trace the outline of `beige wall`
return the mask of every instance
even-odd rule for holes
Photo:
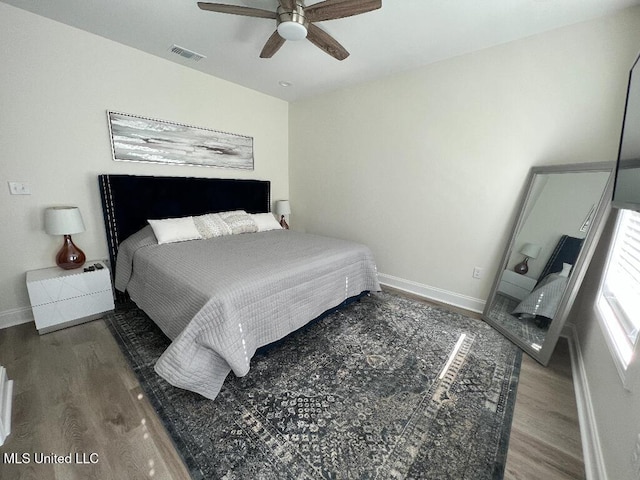
[[[480,308],[488,295],[529,168],[534,165],[616,160],[628,71],[640,47],[640,7],[615,16],[576,25],[449,60],[403,74],[291,104],[290,112],[290,173],[293,227],[362,241],[372,246],[383,281],[393,282],[472,308]],[[484,267],[485,277],[479,281],[472,278],[473,266]]]
[[[110,173],[268,179],[272,181],[272,198],[288,197],[288,103],[212,77],[87,33],[0,3],[0,182],[0,222],[2,226],[0,243],[0,324],[6,324],[28,313],[29,302],[25,284],[25,271],[53,265],[55,253],[61,244],[61,238],[47,236],[42,229],[43,209],[49,205],[70,204],[80,206],[87,230],[73,238],[90,259],[106,257],[107,251],[96,175]],[[165,166],[112,161],[106,114],[107,109],[246,135],[254,137],[255,171],[210,168]],[[31,196],[10,196],[7,181],[27,182],[32,191]]]

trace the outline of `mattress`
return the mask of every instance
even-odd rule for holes
[[[155,364],[155,371],[174,386],[194,391],[208,398],[215,398],[229,372],[242,377],[249,372],[251,359],[257,348],[273,342],[296,330],[326,311],[363,292],[380,290],[374,259],[368,247],[349,241],[286,230],[277,230],[158,245],[151,227],[145,227],[120,244],[117,261],[115,285],[118,290],[128,292],[131,298],[162,330],[173,341]]]

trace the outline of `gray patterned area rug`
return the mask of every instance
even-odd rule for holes
[[[250,373],[241,379],[230,374],[217,398],[212,401],[193,393],[170,386],[153,372],[153,365],[169,342],[143,312],[129,304],[105,318],[194,479],[473,479],[501,479],[503,475],[522,352],[483,322],[386,292],[362,298],[315,321],[269,348],[261,349],[253,359]]]

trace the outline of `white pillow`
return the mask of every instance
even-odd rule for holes
[[[250,214],[252,218],[256,224],[259,232],[281,229],[283,229],[279,223],[275,218],[272,213],[260,213],[256,214]]]
[[[194,222],[203,239],[207,239],[221,236],[230,235],[232,234],[231,228],[227,224],[220,216],[219,214],[207,214],[199,216],[193,217]]]
[[[155,220],[147,220],[151,226],[159,244],[171,243],[202,238],[194,222],[193,217],[189,217]]]
[[[561,272],[559,272],[559,276],[562,277],[568,277],[570,272],[573,265],[571,264],[563,263],[563,268]]]

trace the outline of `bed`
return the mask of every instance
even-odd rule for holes
[[[364,245],[342,240],[279,229],[164,244],[159,244],[147,219],[174,218],[235,210],[256,214],[268,212],[270,204],[270,182],[247,180],[230,180],[172,177],[144,177],[121,175],[100,175],[99,180],[111,260],[115,268],[115,285],[122,298],[124,291],[166,334],[172,342],[155,365],[156,372],[174,386],[194,391],[208,398],[215,398],[230,371],[241,377],[249,372],[251,359],[257,348],[271,343],[296,330],[327,311],[364,292],[380,290],[376,270],[370,250]]]
[[[582,247],[583,239],[562,235],[543,270],[536,285],[531,293],[520,302],[511,313],[520,318],[536,318],[541,326],[547,326],[555,316],[566,289],[571,270],[576,261]]]
[[[533,291],[520,302],[512,312],[512,314],[520,318],[538,318],[542,324],[546,324],[555,317],[558,307],[567,287],[568,278],[557,273],[553,273],[548,275],[537,285]]]

